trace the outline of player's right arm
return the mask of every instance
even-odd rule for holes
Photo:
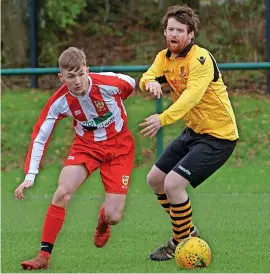
[[[30,188],[34,183],[35,178],[38,173],[40,163],[48,145],[50,137],[55,127],[57,122],[66,116],[60,113],[59,106],[59,100],[63,97],[59,95],[59,92],[56,92],[48,101],[42,111],[34,127],[28,152],[25,164],[24,169],[26,175],[24,181],[19,185],[15,191],[15,196],[19,199],[23,199],[24,197],[23,193],[25,189]]]
[[[142,91],[148,91],[159,98],[160,98],[161,94],[162,94],[161,83],[165,81],[166,81],[164,74],[164,62],[166,51],[167,50],[159,52],[150,68],[145,72],[140,80],[139,86]]]
[[[16,198],[21,199],[19,200],[23,200],[24,198],[24,189],[26,189],[32,187],[34,183],[34,181],[30,180],[25,180],[16,188],[15,193]]]

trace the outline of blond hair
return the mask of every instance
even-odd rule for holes
[[[170,6],[167,11],[165,15],[162,19],[162,25],[165,30],[167,28],[168,20],[169,18],[173,18],[179,22],[188,26],[188,33],[194,31],[194,35],[198,31],[198,27],[200,22],[197,14],[195,14],[194,10],[189,7],[186,5],[177,5],[173,6]]]
[[[61,69],[70,70],[68,71],[73,70],[75,69],[78,70],[84,65],[86,65],[86,57],[84,51],[75,47],[69,47],[69,48],[62,52],[62,53],[59,58],[59,65],[61,71]]]

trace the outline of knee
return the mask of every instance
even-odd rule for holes
[[[120,210],[114,209],[114,210],[110,208],[109,209],[105,208],[105,217],[108,222],[112,225],[115,225],[119,223],[122,217],[122,210]]]
[[[166,176],[164,183],[164,188],[166,193],[172,193],[181,192],[181,190],[185,190],[185,188],[181,183],[181,181],[176,179],[177,178],[172,178],[174,177],[167,175],[169,176]]]
[[[147,183],[150,187],[155,189],[155,188],[159,187],[162,183],[160,179],[161,178],[159,178],[154,174],[155,173],[150,171],[147,176]]]
[[[57,189],[54,195],[54,199],[53,197],[54,202],[59,202],[64,201],[62,202],[68,203],[71,199],[72,195],[71,194],[65,187],[60,185]]]

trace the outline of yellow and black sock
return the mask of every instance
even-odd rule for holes
[[[182,239],[188,238],[191,230],[191,223],[192,211],[191,204],[188,197],[187,201],[181,204],[171,204],[170,207],[170,214],[173,231],[173,241],[176,246]],[[193,228],[194,230],[194,226],[192,224]]]
[[[161,205],[165,210],[169,215],[170,213],[170,204],[167,198],[167,197],[166,193],[158,193],[160,194],[155,193],[157,196],[158,200]]]
[[[157,196],[158,200],[161,205],[165,210],[169,215],[170,213],[170,204],[167,198],[167,197],[166,193],[158,193],[160,194],[155,193]],[[190,224],[190,234],[194,229],[194,225],[191,221]]]

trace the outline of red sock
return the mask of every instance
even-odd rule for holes
[[[61,207],[51,204],[48,209],[44,223],[42,235],[42,242],[44,242],[49,243],[53,245],[62,227],[65,218],[66,212],[65,208]]]

